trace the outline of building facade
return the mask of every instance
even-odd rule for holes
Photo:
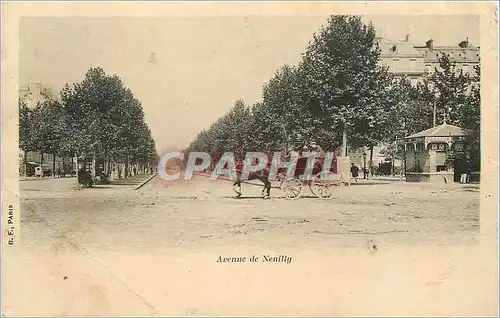
[[[72,158],[64,158],[51,154],[36,152],[29,152],[25,153],[22,149],[19,149],[19,172],[20,176],[34,176],[36,167],[41,167],[45,173],[52,174],[56,174],[59,170],[68,174],[76,168]],[[27,107],[31,109],[35,108],[38,104],[48,99],[54,99],[55,97],[52,92],[51,89],[40,83],[30,83],[19,88],[19,99],[26,104]]]
[[[19,175],[28,177],[35,176],[35,171],[36,167],[41,167],[46,174],[51,175],[58,175],[60,171],[60,173],[68,175],[72,173],[75,169],[76,165],[73,158],[67,157],[54,156],[53,154],[42,153],[38,152],[29,152],[25,153],[22,149],[19,149]]]
[[[397,79],[405,76],[409,78],[414,85],[426,76],[431,75],[439,65],[439,59],[442,54],[446,54],[455,65],[455,70],[458,71],[462,70],[466,73],[473,75],[475,74],[475,66],[479,65],[480,61],[480,48],[471,44],[468,39],[463,40],[455,46],[442,46],[436,45],[432,39],[428,40],[424,45],[415,45],[411,43],[408,34],[405,39],[394,41],[381,38],[376,38],[381,52],[381,59],[383,64],[388,66],[389,70]]]
[[[36,82],[34,83],[30,83],[26,85],[19,88],[19,99],[25,103],[28,108],[34,108],[40,103],[48,99],[56,97],[52,93],[51,89],[40,83]]]

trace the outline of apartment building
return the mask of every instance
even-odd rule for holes
[[[36,82],[34,83],[30,83],[19,88],[19,98],[26,104],[28,108],[33,108],[37,106],[37,104],[42,102],[47,99],[56,97],[53,94],[51,89],[40,83]]]
[[[404,76],[410,78],[412,84],[416,84],[421,79],[432,74],[439,65],[439,59],[442,54],[446,54],[455,65],[455,70],[462,70],[466,73],[471,74],[475,74],[474,67],[480,63],[480,48],[471,44],[468,39],[463,40],[455,46],[444,46],[436,45],[431,38],[423,45],[415,45],[410,42],[410,36],[407,34],[404,40],[389,40],[381,38],[377,38],[381,52],[381,58],[382,62],[389,67],[389,71],[394,74],[397,79]]]

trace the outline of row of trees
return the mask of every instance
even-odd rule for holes
[[[87,73],[84,80],[71,86],[67,84],[60,93],[60,100],[55,99],[48,96],[34,108],[28,108],[23,101],[19,100],[19,138],[20,148],[27,152],[35,152],[46,153],[64,157],[85,157],[92,156],[98,151],[100,156],[106,160],[108,172],[112,163],[123,164],[125,178],[129,173],[129,165],[151,166],[157,159],[154,140],[144,119],[144,115],[141,104],[134,96],[130,89],[126,88],[119,77],[107,75],[102,68],[90,68]]]
[[[328,151],[334,151],[342,144],[342,132],[346,128],[349,148],[369,147],[373,150],[373,146],[382,143],[390,144],[407,135],[432,127],[434,104],[436,104],[438,124],[442,123],[445,112],[448,123],[479,132],[480,111],[479,80],[479,68],[475,76],[456,71],[453,64],[445,54],[440,57],[440,66],[435,73],[413,87],[407,78],[395,79],[380,61],[380,50],[377,43],[373,26],[363,24],[359,16],[332,16],[325,25],[314,36],[297,66],[284,65],[263,88],[263,101],[250,106],[239,99],[230,111],[215,122],[206,130],[201,131],[187,149],[217,154],[227,151],[279,151],[291,143],[307,141],[315,141]]]

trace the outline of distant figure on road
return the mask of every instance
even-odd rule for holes
[[[61,169],[62,168],[58,167],[57,174],[58,178],[61,178],[62,174],[61,173]]]
[[[357,180],[359,173],[359,168],[353,163],[352,162],[350,170],[351,174],[355,181],[356,183],[357,181]]]
[[[460,178],[460,183],[469,183],[471,175],[471,160],[469,155],[468,155],[464,158],[463,163],[463,171]]]

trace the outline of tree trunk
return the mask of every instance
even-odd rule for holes
[[[55,154],[51,154],[53,155],[52,170],[52,176],[55,177],[55,166],[56,156]]]
[[[373,145],[370,145],[370,156],[369,165],[370,177],[373,177]]]
[[[62,164],[62,168],[61,170],[63,174],[63,177],[66,177],[65,159],[65,158],[64,154],[61,158],[62,163],[60,164]]]
[[[77,189],[79,186],[79,178],[78,180],[79,175],[78,162],[78,157],[76,154],[74,158],[75,160],[75,169],[76,175]]]
[[[127,179],[129,175],[129,165],[128,158],[126,158],[125,161],[125,166],[124,168],[125,172],[124,170],[125,175],[125,179]]]
[[[25,180],[27,177],[27,170],[28,166],[27,161],[27,151],[24,151],[24,156],[23,160],[24,164],[24,171],[23,176]]]
[[[41,167],[40,171],[41,169],[40,174],[40,178],[42,178],[44,173],[43,164],[44,154],[45,153],[41,152],[41,160],[40,169]]]
[[[364,147],[363,150],[363,179],[366,179],[367,172],[366,163],[366,155]]]
[[[95,181],[96,177],[96,155],[95,146],[93,151],[92,158],[92,170],[91,174],[92,176],[92,180]]]

